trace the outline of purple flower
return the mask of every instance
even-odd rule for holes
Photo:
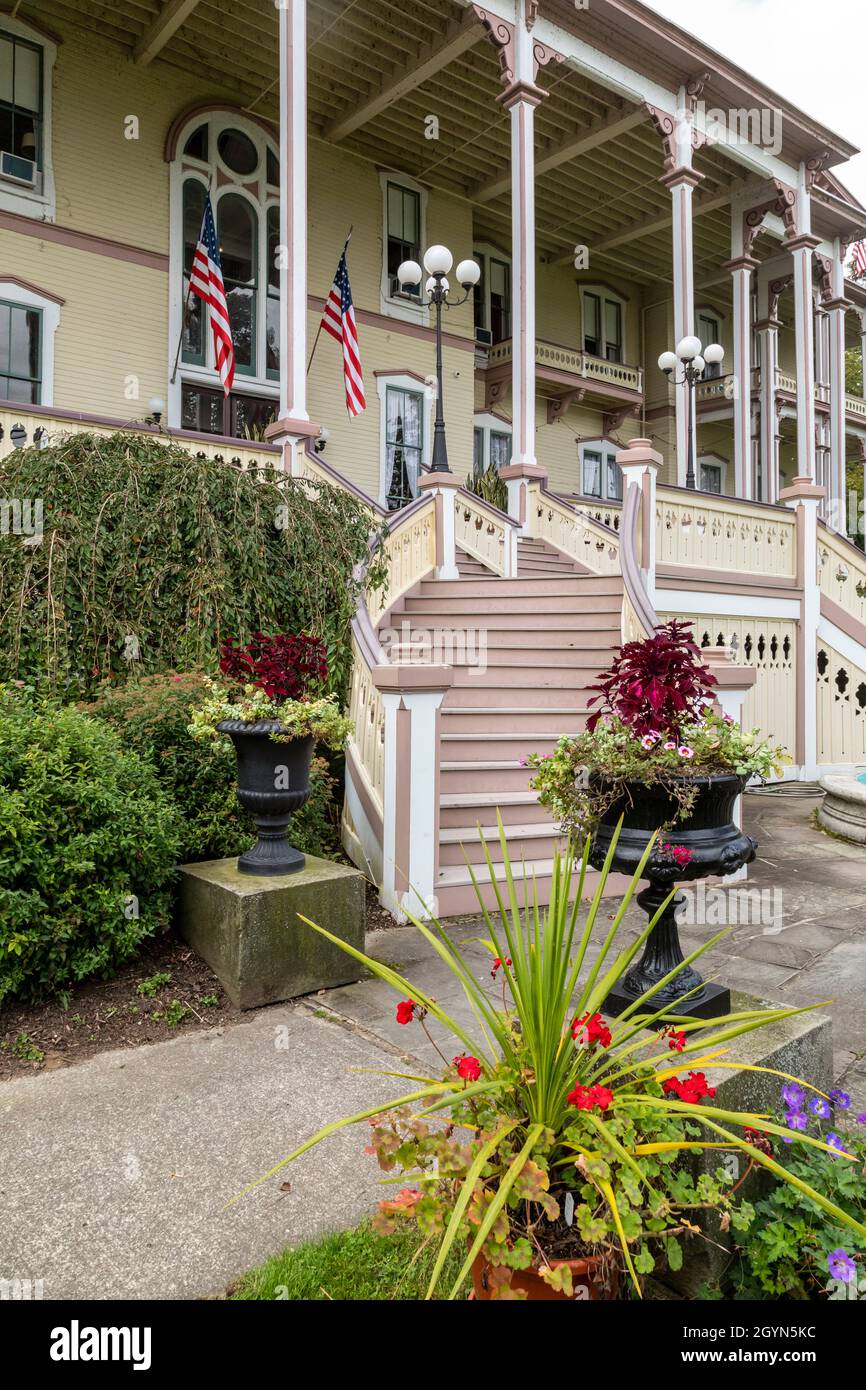
[[[857,1123],[861,1125],[866,1125],[866,1111],[858,1114],[855,1118]]]
[[[789,1129],[804,1131],[808,1128],[808,1120],[806,1115],[802,1112],[792,1110],[786,1113],[786,1124]]]
[[[856,1276],[856,1267],[854,1261],[843,1248],[838,1248],[828,1255],[828,1267],[832,1277],[846,1283],[851,1283]]]
[[[831,1112],[829,1104],[824,1100],[816,1097],[809,1102],[809,1109],[813,1115],[825,1119],[830,1117]]]
[[[783,1086],[781,1092],[781,1096],[786,1105],[793,1110],[799,1109],[802,1105],[804,1100],[804,1090],[798,1085],[790,1083]]]
[[[842,1110],[848,1110],[851,1105],[851,1099],[850,1095],[839,1089],[835,1089],[828,1094],[831,1101]]]
[[[686,745],[681,745],[678,750],[679,756],[688,760],[694,758],[694,750],[690,747]]]
[[[830,1147],[838,1152],[842,1153],[846,1152],[843,1142],[839,1135],[833,1132],[828,1132],[825,1137],[826,1142]]]

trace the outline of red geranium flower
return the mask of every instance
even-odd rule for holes
[[[478,1081],[481,1076],[481,1066],[479,1060],[472,1056],[465,1055],[458,1056],[453,1059],[459,1078],[473,1082]]]
[[[698,1103],[703,1097],[715,1097],[716,1089],[708,1085],[704,1073],[697,1073],[692,1071],[686,1079],[671,1078],[663,1083],[663,1090],[665,1094],[674,1094],[682,1101],[688,1103]]]
[[[685,1032],[676,1030],[672,1025],[663,1029],[659,1035],[661,1040],[668,1039],[668,1045],[670,1050],[679,1052],[683,1051],[686,1044],[686,1037]]]
[[[511,967],[512,961],[510,957],[507,957],[503,959],[498,956],[494,958],[493,965],[491,972],[491,976],[495,979],[497,973],[504,963],[507,967]]]
[[[572,1037],[576,1040],[584,1041],[588,1045],[594,1045],[597,1041],[604,1049],[611,1045],[611,1033],[609,1028],[604,1022],[600,1014],[596,1013],[592,1017],[588,1014],[579,1019],[575,1019],[572,1025]]]
[[[588,1088],[578,1084],[575,1088],[567,1097],[568,1104],[573,1106],[580,1110],[592,1111],[596,1107],[603,1112],[607,1110],[613,1100],[613,1094],[611,1090],[598,1084]]]
[[[396,1021],[400,1024],[405,1025],[414,1020],[416,1005],[413,1000],[409,999],[398,1003],[396,1010]]]

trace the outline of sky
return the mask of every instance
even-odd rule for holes
[[[863,34],[866,9],[862,0],[786,0],[642,0],[648,6],[737,63],[742,68],[854,145],[866,150],[866,41]],[[860,201],[866,205],[866,154],[861,154],[837,170],[839,176]]]

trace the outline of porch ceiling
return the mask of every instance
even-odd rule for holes
[[[473,203],[475,232],[480,239],[507,246],[510,226],[509,116],[495,101],[501,89],[498,57],[474,17],[459,0],[309,0],[309,116],[312,138],[331,141],[380,167],[402,170],[425,184]],[[550,94],[536,111],[538,176],[536,191],[537,243],[542,257],[570,264],[576,244],[588,246],[592,270],[650,286],[671,280],[671,196],[658,181],[664,165],[661,142],[640,108],[568,67],[552,65],[539,72],[539,82]],[[278,114],[278,8],[251,0],[42,0],[24,0],[18,11],[40,25],[93,32],[139,60],[212,80],[215,94],[275,122]],[[730,196],[743,185],[737,167],[721,150],[702,148],[694,161],[704,179],[695,196],[694,244],[696,285],[717,278],[730,246]],[[634,34],[636,5],[627,0],[604,0],[618,26],[606,40],[624,61],[669,84],[681,80],[694,56],[658,41],[642,52]],[[439,121],[438,140],[425,138],[427,116]],[[561,0],[550,0],[554,18]]]

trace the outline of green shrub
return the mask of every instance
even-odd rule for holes
[[[178,838],[175,812],[147,763],[122,745],[112,730],[74,709],[41,706],[19,694],[0,690],[0,1001],[9,995],[28,1000],[55,993],[91,975],[109,976],[137,951],[141,941],[168,926]]]
[[[290,480],[274,470],[246,473],[229,461],[196,456],[173,444],[130,433],[109,436],[75,435],[50,447],[13,450],[0,464],[0,496],[43,503],[42,537],[5,537],[0,572],[0,680],[17,678],[72,699],[87,698],[104,679],[213,665],[222,639],[232,636],[244,644],[256,630],[315,634],[325,642],[330,670],[329,691],[344,700],[350,666],[350,624],[357,594],[352,570],[367,554],[372,515],[352,494],[325,484]],[[384,583],[384,570],[376,565],[375,578]]]
[[[180,816],[179,862],[184,863],[227,857],[240,853],[256,842],[250,820],[236,800],[236,755],[229,740],[195,741],[188,731],[192,711],[211,695],[201,673],[146,676],[122,685],[104,688],[93,702],[81,706],[87,713],[111,725],[125,746],[149,761],[161,785],[169,795]],[[322,758],[314,758],[311,770],[311,795],[308,804],[293,817],[290,827],[290,842],[304,852],[322,856],[333,855],[337,847],[336,826],[335,781]]]

